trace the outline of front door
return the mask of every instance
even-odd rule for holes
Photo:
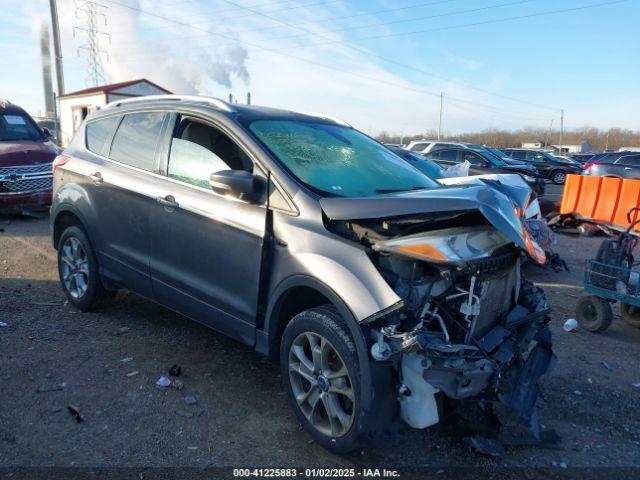
[[[266,211],[264,206],[253,205],[215,194],[209,187],[208,180],[211,173],[230,169],[253,170],[253,163],[243,149],[219,128],[197,119],[185,117],[177,119],[173,130],[165,177],[157,181],[157,203],[151,211],[151,273],[154,295],[160,303],[237,339],[253,345],[254,340],[262,248],[265,231]]]

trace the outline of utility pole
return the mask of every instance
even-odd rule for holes
[[[553,124],[553,119],[551,119],[550,124],[550,126],[546,136],[545,143],[545,148],[548,148],[549,142],[549,138],[552,130]]]
[[[560,150],[560,155],[563,155],[563,143],[564,123],[564,111],[565,110],[561,109],[560,126],[560,146],[559,144]]]
[[[437,135],[437,140],[440,140],[441,138],[442,119],[443,111],[443,92],[441,92],[440,98],[440,102],[439,121]]]
[[[59,97],[65,94],[63,69],[62,64],[62,56],[58,18],[56,0],[49,0],[50,4],[51,18],[53,34],[54,50],[56,75],[57,87],[57,96]]]
[[[604,151],[607,152],[609,148],[609,138],[611,130],[610,128],[607,132],[606,139],[606,143]]]

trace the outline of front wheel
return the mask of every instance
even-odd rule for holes
[[[304,427],[319,444],[336,453],[348,453],[362,444],[361,432],[365,431],[362,403],[363,394],[356,348],[340,315],[333,306],[321,306],[303,312],[295,316],[286,327],[281,341],[280,366],[284,386],[297,417]]]
[[[610,303],[602,298],[595,296],[583,296],[578,302],[576,306],[576,317],[582,327],[592,332],[597,333],[604,331],[609,327],[613,319],[613,315]]]
[[[629,325],[640,329],[640,308],[633,305],[627,304],[620,302],[620,309],[621,315],[624,321]]]
[[[565,172],[561,170],[556,170],[551,173],[550,178],[553,183],[557,185],[562,185],[565,183],[566,179],[566,172]]]
[[[58,268],[61,285],[68,301],[82,311],[88,311],[99,305],[104,300],[113,296],[115,292],[111,292],[105,289],[100,278],[96,256],[85,232],[79,226],[70,226],[62,233],[58,245]]]

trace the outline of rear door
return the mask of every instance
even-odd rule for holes
[[[250,344],[254,341],[263,238],[265,233],[266,209],[263,205],[253,205],[216,194],[210,188],[208,182],[210,174],[223,170],[245,170],[259,173],[247,151],[220,126],[198,118],[174,115],[163,175],[157,182],[157,203],[151,208],[151,273],[154,295],[159,302],[232,337]]]
[[[147,112],[131,113],[118,117],[118,125],[112,140],[101,141],[103,134],[97,129],[92,132],[92,123],[87,124],[87,147],[106,159],[89,172],[89,181],[92,185],[94,202],[100,233],[95,239],[102,272],[122,286],[148,297],[152,296],[149,261],[150,249],[149,234],[149,216],[151,207],[155,205],[154,173],[158,167],[158,147],[166,117],[164,112]]]
[[[619,158],[613,163],[608,165],[604,170],[607,175],[615,176],[623,178],[631,178],[635,179],[640,178],[640,154],[630,154],[628,155],[624,155]]]

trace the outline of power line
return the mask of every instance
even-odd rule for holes
[[[186,23],[135,7],[124,4],[115,0],[104,0],[110,3],[124,7],[162,20],[205,32],[213,36],[219,37],[263,51],[275,54],[334,71],[350,76],[415,92],[434,97],[439,97],[439,93],[431,92],[427,90],[417,88],[365,75],[347,71],[337,67],[294,55],[285,53],[276,49],[265,47],[261,45],[241,40],[222,33],[216,32]],[[507,112],[507,110],[497,108],[492,106],[453,97],[448,97],[449,99],[460,102],[469,104],[482,106],[497,111]],[[599,6],[620,3],[628,0],[618,0],[579,7],[577,9],[593,8]],[[523,18],[577,10],[575,9],[567,9],[522,16]],[[545,116],[545,121],[549,118]]]
[[[377,54],[367,49],[343,42],[339,42],[345,47],[361,53],[367,56],[376,58],[387,63],[411,70],[452,83],[483,93],[496,96],[516,102],[527,104],[548,110],[558,110],[555,108],[538,105],[532,102],[522,100],[488,91],[477,87],[466,85],[446,77],[426,71],[411,65],[407,65],[394,59]],[[277,22],[281,24],[304,32],[309,35],[316,36],[323,38],[329,38],[323,33],[317,33],[295,24],[290,23],[264,13],[256,11],[248,7],[244,7],[232,0],[223,0],[225,2],[247,10],[261,16]],[[490,6],[469,10],[470,11],[475,11],[532,2],[537,0],[518,0],[507,3],[495,4]]]
[[[627,2],[630,0],[613,0],[611,1],[603,2],[565,9],[554,10],[522,15],[501,18],[471,23],[456,25],[404,32],[394,32],[386,34],[354,38],[354,40],[367,40],[410,35],[455,29],[505,22],[537,17],[572,12]],[[305,45],[299,45],[294,48],[302,48],[318,46],[334,43],[339,43],[336,41],[331,42],[313,43]]]

